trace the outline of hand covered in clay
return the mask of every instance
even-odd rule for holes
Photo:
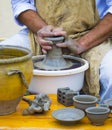
[[[85,48],[81,45],[74,39],[70,38],[68,38],[62,43],[57,43],[56,46],[63,48],[68,48],[71,52],[75,54],[79,54],[85,51]]]
[[[62,29],[64,28],[59,27],[58,29],[58,27],[54,27],[54,26],[49,25],[47,26],[46,26],[41,29],[37,32],[37,40],[39,44],[40,44],[42,48],[42,52],[45,53],[47,53],[47,51],[52,49],[52,41],[47,41],[43,38],[48,37],[58,36],[62,36],[66,37],[66,32]]]

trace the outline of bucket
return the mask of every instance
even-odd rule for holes
[[[0,45],[0,115],[5,115],[10,114],[16,111],[16,108],[18,104],[22,98],[26,91],[29,85],[32,78],[33,69],[32,54],[28,49],[21,47],[16,46]]]
[[[84,81],[84,76],[85,72],[89,67],[89,62],[84,59],[77,57],[69,55],[63,55],[64,57],[65,58],[76,61],[79,61],[82,65],[80,67],[64,70],[53,71],[45,70],[36,69],[34,68],[33,72],[33,76],[32,80],[30,84],[29,91],[32,93],[42,93],[51,94],[55,94],[57,93],[57,89],[60,88],[64,88],[69,87],[72,91],[73,89],[76,93],[78,92],[82,89]],[[37,61],[42,59],[46,56],[42,55],[39,55],[41,56],[34,56],[33,59],[34,65],[36,60],[37,63]]]

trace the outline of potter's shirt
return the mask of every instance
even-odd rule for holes
[[[17,18],[19,14],[25,11],[30,9],[35,11],[36,9],[36,7],[34,5],[34,0],[11,0],[12,7],[14,15],[14,17],[17,23],[22,26],[23,24],[18,21]],[[102,18],[108,13],[112,13],[112,0],[96,0],[96,3],[100,17],[101,18]]]

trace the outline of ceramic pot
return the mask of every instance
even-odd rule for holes
[[[111,110],[112,113],[112,98],[110,98],[106,100],[105,99],[104,104],[107,105],[107,108],[108,106]]]
[[[85,110],[87,114],[88,119],[90,120],[92,124],[98,126],[103,125],[106,119],[107,119],[110,112],[110,109],[106,107],[90,107]]]
[[[20,47],[13,46],[1,45],[0,46],[0,115],[4,115],[12,113],[16,111],[16,108],[23,95],[24,95],[29,84],[31,80],[33,71],[32,54],[30,51],[30,50]]]
[[[96,106],[97,100],[98,99],[94,96],[88,95],[77,95],[73,97],[73,103],[74,107],[79,108],[77,109],[85,110],[86,108]]]

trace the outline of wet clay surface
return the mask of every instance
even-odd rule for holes
[[[60,36],[61,37],[54,37],[48,38],[50,37],[46,38],[45,39],[45,40],[50,41],[52,41],[52,47],[53,49],[49,51],[48,52],[44,59],[41,60],[34,64],[35,68],[38,68],[44,70],[59,70],[69,68],[69,69],[74,65],[72,61],[64,58],[62,52],[61,48],[57,47],[56,44],[57,43],[62,42],[64,41],[64,37]]]

